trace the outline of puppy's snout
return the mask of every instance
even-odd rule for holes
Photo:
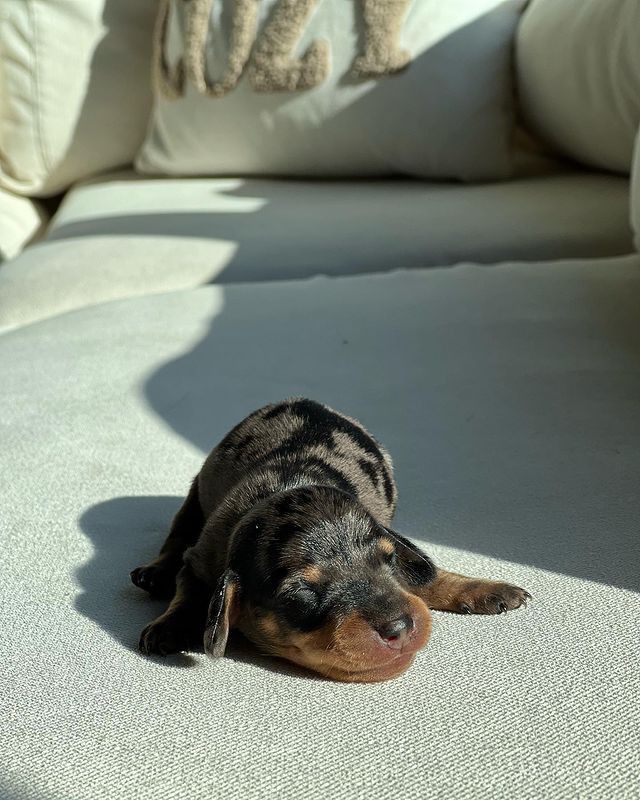
[[[409,614],[404,614],[399,617],[384,623],[376,627],[378,633],[386,645],[394,649],[401,649],[409,639],[414,627],[414,620]]]

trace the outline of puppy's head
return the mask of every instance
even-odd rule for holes
[[[393,678],[406,670],[430,636],[431,624],[429,609],[411,590],[434,579],[434,564],[409,542],[376,522],[354,498],[331,487],[305,487],[286,491],[263,502],[242,519],[231,537],[229,563],[211,603],[205,639],[205,650],[213,656],[223,654],[229,627],[236,626],[264,652],[275,654],[335,680],[369,682]]]

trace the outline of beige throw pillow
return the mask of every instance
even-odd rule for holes
[[[517,58],[519,95],[524,115],[534,130],[559,152],[592,166],[629,174],[634,139],[640,120],[640,0],[532,0],[523,16],[517,39]]]
[[[136,164],[145,173],[236,175],[350,176],[403,174],[435,178],[475,180],[507,177],[511,171],[512,101],[512,42],[523,4],[518,0],[245,0],[163,0],[157,29],[155,110],[150,132]]]
[[[152,35],[157,0],[0,0],[0,186],[22,194],[47,195],[56,193],[78,179],[131,162],[144,137],[151,101],[150,62]]]

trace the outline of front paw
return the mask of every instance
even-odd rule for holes
[[[194,642],[195,638],[194,631],[184,624],[184,621],[166,613],[150,624],[142,631],[139,642],[139,651],[145,655],[159,655],[164,656],[187,650],[194,649]]]
[[[531,595],[523,589],[510,584],[498,582],[491,582],[487,581],[479,584],[468,592],[461,600],[459,613],[494,615],[518,608],[526,604],[527,599],[531,599]]]
[[[152,597],[160,599],[171,599],[175,591],[175,571],[156,564],[150,564],[150,565],[139,567],[133,570],[130,574],[132,582],[138,587],[149,593]]]

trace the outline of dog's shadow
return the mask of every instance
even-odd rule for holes
[[[82,591],[75,600],[76,609],[103,629],[120,645],[137,654],[139,637],[142,629],[166,608],[166,602],[154,600],[132,584],[129,575],[132,569],[148,562],[156,555],[167,534],[171,520],[184,499],[176,496],[131,496],[114,498],[97,504],[84,511],[79,521],[81,529],[93,544],[94,550],[91,559],[78,569],[77,575]],[[251,663],[273,672],[315,679],[313,674],[286,662],[262,655],[239,633],[234,632],[230,638],[225,656],[239,662]],[[154,657],[154,661],[170,668],[196,668],[204,663],[202,659],[186,652],[164,658]]]

